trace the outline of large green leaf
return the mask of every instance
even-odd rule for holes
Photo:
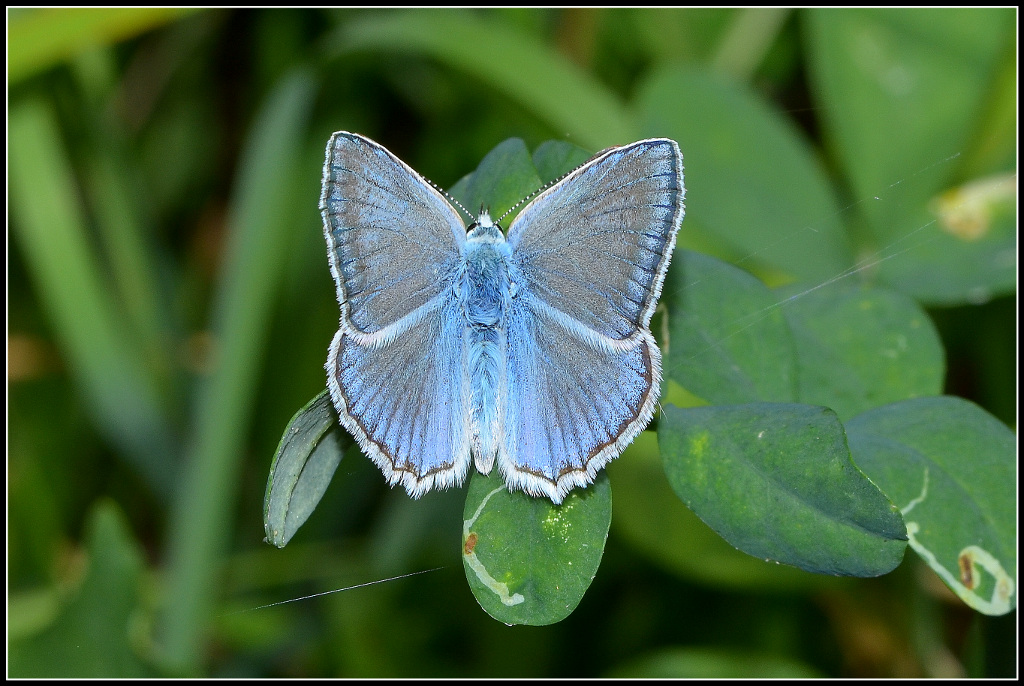
[[[654,431],[645,431],[607,468],[615,489],[614,535],[624,537],[632,547],[672,573],[707,586],[756,590],[799,590],[833,581],[786,565],[771,565],[741,552],[724,540],[687,508],[669,486],[658,448],[658,438]]]
[[[636,104],[645,135],[673,137],[680,145],[686,169],[687,213],[679,239],[683,245],[705,247],[749,269],[769,267],[809,281],[820,281],[843,271],[851,264],[851,251],[846,233],[839,221],[836,202],[825,175],[807,143],[792,124],[743,87],[703,70],[673,67],[656,72],[642,88]]]
[[[745,405],[683,409],[665,406],[659,425],[659,442],[666,474],[677,495],[707,524],[735,547],[756,557],[786,563],[812,572],[854,576],[876,576],[889,572],[901,562],[907,537],[898,511],[852,462],[841,423],[833,412],[825,408],[789,404],[761,403]]]
[[[755,277],[744,271],[716,259],[698,253],[677,249],[663,294],[666,310],[667,336],[662,336],[665,355],[663,371],[666,378],[674,380],[691,393],[714,405],[766,401],[786,402],[796,399],[796,362],[793,341],[775,295]]]
[[[37,634],[11,641],[9,645],[9,676],[19,678],[125,678],[150,676],[152,671],[139,656],[137,638],[141,584],[144,567],[142,551],[120,509],[111,501],[100,501],[90,512],[86,525],[86,544],[88,551],[88,568],[80,585],[54,618],[53,623]]]
[[[974,404],[954,396],[906,400],[865,412],[848,422],[847,429],[851,450],[857,463],[902,510],[911,546],[932,568],[969,606],[985,614],[1002,615],[1016,608],[1016,437],[1004,424]]]
[[[345,433],[340,429],[331,398],[325,389],[294,415],[282,436],[271,467],[264,503],[264,519],[267,542],[280,548],[284,547],[313,511],[323,495],[344,453]]]
[[[792,332],[797,351],[798,394],[801,402],[830,407],[844,420],[858,413],[886,403],[913,397],[940,394],[944,378],[944,352],[937,333],[926,313],[910,298],[887,290],[840,283],[806,291],[782,290],[783,295],[794,293],[785,303],[783,310]]]
[[[574,489],[560,505],[554,505],[548,498],[531,496],[521,491],[509,492],[496,468],[489,477],[474,472],[467,494],[464,513],[462,557],[469,585],[482,608],[494,618],[507,624],[547,625],[560,621],[573,612],[595,576],[602,557],[611,519],[611,491],[606,474],[602,471],[594,483],[583,489]]]
[[[882,257],[898,254],[898,259],[884,259],[878,266],[881,278],[914,296],[930,302],[951,303],[980,300],[1015,289],[1016,221],[994,222],[979,234],[964,234],[938,220],[934,200],[952,184],[968,180],[957,177],[957,160],[974,138],[1004,51],[1013,49],[1014,14],[1012,9],[891,9],[819,10],[810,12],[806,23],[812,83],[825,107],[822,111],[829,143],[849,177],[861,211],[867,219]],[[1012,161],[1012,157],[986,155],[989,159]],[[984,172],[1008,172],[1013,168],[996,168]],[[1015,139],[1003,144],[1015,147]]]

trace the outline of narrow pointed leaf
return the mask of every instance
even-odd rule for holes
[[[329,393],[325,389],[294,415],[282,437],[272,463],[264,504],[264,518],[267,542],[280,548],[284,547],[313,511],[323,495],[344,453],[343,439]]]

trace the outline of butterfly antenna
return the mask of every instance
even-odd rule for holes
[[[495,222],[499,223],[507,216],[518,208],[549,188],[555,185],[579,169],[587,164],[589,160],[575,167],[562,175],[551,180],[523,198],[499,217]]]
[[[551,183],[547,184],[527,195],[511,207],[508,210],[495,220],[495,223],[500,224],[504,218],[528,201],[533,199],[537,195],[545,190],[555,182]]]
[[[424,178],[424,180],[447,199],[461,210],[472,223],[475,219],[471,214],[461,203],[442,188],[429,179]]]

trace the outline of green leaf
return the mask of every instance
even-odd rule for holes
[[[640,658],[613,670],[610,677],[622,679],[678,679],[682,678],[699,679],[774,679],[821,678],[820,674],[809,666],[801,662],[772,654],[713,648],[669,648]]]
[[[851,264],[851,250],[844,229],[838,220],[838,208],[827,178],[808,145],[792,124],[743,87],[706,71],[677,67],[657,71],[641,89],[636,105],[646,135],[673,137],[681,147],[686,168],[687,208],[679,239],[683,245],[699,245],[749,269],[769,267],[808,281],[821,281],[843,271]]]
[[[113,502],[104,500],[93,507],[86,522],[86,544],[88,551],[88,568],[80,585],[49,626],[36,635],[12,641],[9,646],[9,676],[17,678],[123,678],[152,676],[152,670],[145,665],[137,654],[140,584],[144,568],[142,551],[134,538],[122,512]]]
[[[880,278],[916,298],[933,303],[958,303],[982,300],[1015,289],[1016,222],[992,227],[983,237],[968,239],[944,229],[931,206],[936,196],[958,181],[956,160],[972,140],[989,86],[997,76],[1003,52],[1013,39],[1016,22],[1013,9],[914,9],[817,10],[809,12],[806,23],[812,82],[821,101],[829,104],[822,111],[829,143],[851,181],[854,192],[883,256],[899,251],[899,259],[885,259],[878,265]]]
[[[530,154],[524,142],[516,137],[501,142],[487,154],[474,172],[461,180],[450,189],[449,193],[463,204],[466,209],[475,216],[482,207],[491,213],[491,217],[495,220],[522,199],[540,188],[542,183],[532,162]],[[502,226],[507,229],[510,222],[509,218],[503,220]]]
[[[785,304],[783,310],[792,331],[797,351],[799,400],[805,404],[828,406],[845,420],[860,412],[897,400],[940,394],[944,378],[944,352],[937,333],[926,313],[910,298],[891,291],[841,283],[805,291],[789,288],[781,290],[781,295],[794,294]]]
[[[564,132],[594,150],[635,140],[634,127],[623,106],[608,88],[561,55],[532,36],[515,30],[506,23],[457,10],[427,10],[370,15],[346,23],[326,42],[332,56],[358,50],[390,51],[397,50],[425,55],[478,78],[490,87],[514,100],[558,132]]]
[[[575,609],[595,576],[602,557],[611,519],[611,491],[606,473],[601,472],[594,483],[583,489],[574,489],[558,507],[546,498],[531,496],[521,491],[509,492],[496,468],[488,477],[474,471],[468,490],[464,512],[462,557],[469,585],[480,606],[494,618],[507,624],[546,625],[561,621]]]
[[[900,564],[906,544],[906,534],[898,511],[852,462],[841,423],[830,409],[802,405],[761,403],[747,405],[683,409],[665,406],[659,425],[659,442],[668,482],[686,505],[733,546],[755,557],[789,564],[813,572],[847,576],[876,576],[889,572]]]
[[[1003,615],[1016,608],[1016,437],[1003,423],[967,400],[949,396],[907,400],[865,412],[846,424],[851,450],[858,465],[902,508],[911,547],[928,563],[947,585],[971,607],[988,615]]]
[[[677,382],[691,393],[713,404],[735,404],[760,401],[791,401],[796,399],[796,369],[795,350],[787,325],[774,294],[755,277],[740,269],[699,253],[677,249],[662,298],[668,309],[667,320],[668,336],[663,336],[664,376]]]
[[[716,49],[712,64],[715,70],[740,80],[749,81],[763,61],[775,41],[793,10],[782,8],[759,8],[739,9],[735,12]]]
[[[666,479],[658,447],[658,437],[652,430],[641,433],[619,458],[611,462],[607,468],[615,489],[615,515],[613,521],[616,536],[622,536],[637,550],[668,571],[707,586],[746,589],[754,591],[804,589],[811,586],[821,586],[827,579],[786,565],[766,565],[760,560],[740,552],[712,530],[679,500]]]
[[[545,183],[549,183],[586,162],[592,157],[592,153],[572,143],[552,140],[544,142],[535,149],[533,156],[533,162],[541,180]]]
[[[83,50],[124,40],[197,10],[188,8],[50,8],[10,12],[8,30],[8,87],[13,84],[68,58]]]
[[[293,416],[281,439],[272,463],[264,503],[264,519],[267,542],[280,548],[284,547],[313,511],[323,495],[344,453],[343,443],[345,434],[339,429],[337,417],[329,394],[326,388]]]

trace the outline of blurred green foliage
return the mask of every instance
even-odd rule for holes
[[[368,10],[155,12],[154,10],[8,10],[9,254],[8,263],[8,618],[9,676],[654,676],[1009,676],[1014,670],[1016,614],[986,618],[963,605],[915,558],[880,580],[836,579],[776,568],[735,552],[668,496],[665,521],[644,521],[651,503],[668,489],[641,440],[608,470],[617,495],[608,545],[595,581],[572,616],[549,627],[507,627],[486,616],[467,589],[460,559],[463,492],[435,493],[415,502],[387,488],[370,461],[350,450],[314,515],[283,551],[263,544],[262,503],[269,464],[289,416],[324,387],[323,363],[338,317],[317,211],[324,144],[335,129],[368,134],[442,187],[451,187],[503,139],[520,136],[531,150],[548,139],[566,140],[592,150],[649,136],[675,137],[684,152],[688,197],[680,244],[736,263],[772,284],[843,277],[885,284],[929,307],[946,349],[946,392],[968,398],[1009,424],[1016,422],[1016,14],[1014,10]],[[440,571],[258,611],[255,606],[433,567]]]

